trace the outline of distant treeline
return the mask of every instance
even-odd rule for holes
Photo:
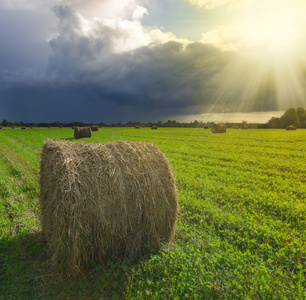
[[[288,109],[282,116],[278,118],[274,117],[269,120],[266,128],[286,128],[287,126],[294,125],[298,128],[306,128],[306,111],[304,108],[300,107],[296,109],[292,108]]]
[[[137,126],[150,127],[155,125],[159,127],[172,127],[193,128],[197,128],[210,127],[216,122],[207,122],[199,121],[195,120],[194,122],[186,123],[182,123],[175,120],[169,120],[164,122],[160,121],[156,122],[150,122],[144,123],[137,121],[130,121],[124,124],[120,122],[107,124],[102,122],[98,123],[85,123],[77,121],[71,122],[52,122],[48,123],[44,122],[38,123],[25,123],[22,121],[13,123],[4,119],[1,124],[2,126],[9,127],[17,126],[20,127],[68,127],[76,126],[80,127],[96,125],[100,127],[133,127]],[[256,129],[257,128],[285,128],[290,125],[294,125],[298,128],[306,128],[306,110],[300,107],[296,109],[291,108],[286,111],[282,117],[278,118],[273,117],[266,124],[258,123],[248,123],[247,121],[243,121],[239,123],[235,122],[228,122],[224,123],[227,128],[239,127],[247,125],[249,129],[250,128]]]

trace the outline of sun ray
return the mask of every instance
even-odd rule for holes
[[[213,93],[215,102],[210,108],[209,112],[221,110],[225,113],[232,112],[265,111],[285,110],[290,107],[305,106],[306,92],[305,82],[306,76],[306,61],[304,57],[306,50],[306,4],[300,1],[278,0],[259,0],[250,2],[247,6],[232,19],[232,24],[226,29],[220,28],[204,35],[202,42],[210,42],[223,51],[230,51],[232,55],[221,73],[217,74],[213,81],[219,86]],[[229,48],[232,36],[237,39],[232,42],[233,47]]]

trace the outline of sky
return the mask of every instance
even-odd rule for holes
[[[184,122],[196,120],[222,122],[232,121],[267,122],[271,117],[279,116],[290,107],[306,107],[306,58],[304,54],[306,49],[306,2],[301,0],[95,0],[0,0],[0,120],[31,122],[74,121],[92,122],[165,121],[169,119]]]

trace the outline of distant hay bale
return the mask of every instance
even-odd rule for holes
[[[238,126],[234,126],[233,129],[239,129],[239,127]]]
[[[246,125],[244,125],[240,128],[244,129],[248,129],[248,126]]]
[[[49,129],[52,127],[48,126],[48,130]]]
[[[47,140],[44,145],[41,162],[41,190],[40,203],[43,234],[48,246],[53,271],[69,276],[74,276],[87,269],[91,261],[103,261],[120,257],[131,259],[136,258],[153,248],[157,250],[161,244],[171,241],[174,237],[178,210],[178,200],[175,182],[168,160],[156,146],[149,143],[117,141],[103,144],[89,143],[72,143],[60,141]]]
[[[92,134],[91,128],[89,127],[75,127],[74,132],[74,138],[76,139],[83,138],[87,138],[87,137],[91,138]]]
[[[26,128],[27,127],[22,127],[21,129],[25,130]]]
[[[221,124],[213,124],[211,127],[211,132],[214,133],[225,133],[226,131],[226,127],[225,125],[220,123]]]
[[[91,130],[94,131],[99,131],[99,127],[97,125],[93,125],[92,127],[91,125]]]
[[[0,125],[0,129],[2,129],[2,127]]]
[[[140,129],[140,126],[138,125],[134,127],[136,128],[134,129]]]
[[[204,129],[209,129],[209,127],[208,126],[204,126]]]
[[[150,128],[153,129],[157,129],[159,128],[155,125],[154,125]]]
[[[33,127],[30,127],[30,129],[33,129]]]
[[[296,130],[296,126],[295,125],[291,125],[287,127],[286,130]]]

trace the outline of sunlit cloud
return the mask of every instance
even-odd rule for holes
[[[232,122],[233,123],[242,123],[243,120],[249,123],[266,123],[273,117],[279,117],[283,115],[284,111],[270,111],[268,112],[263,112],[241,113],[210,113],[196,114],[181,116],[173,116],[170,119],[180,120],[182,122],[193,122],[194,120],[201,121],[205,123],[209,122],[220,123]]]
[[[240,8],[241,6],[247,2],[249,2],[252,0],[184,0],[189,2],[193,5],[195,5],[199,7],[202,7],[206,9],[213,9],[220,6],[226,6],[232,9],[236,8]]]
[[[150,13],[143,1],[133,0],[110,1],[86,0],[73,1],[67,0],[34,1],[27,5],[28,1],[5,1],[0,2],[0,25],[3,29],[12,18],[15,24],[6,31],[0,31],[1,40],[0,59],[2,66],[0,73],[0,95],[5,109],[15,115],[46,115],[50,118],[60,116],[57,107],[62,107],[61,115],[64,120],[67,110],[72,119],[88,120],[114,116],[120,121],[136,119],[153,120],[175,116],[181,120],[184,116],[226,118],[233,114],[252,113],[263,121],[262,111],[282,111],[290,107],[304,106],[306,97],[305,82],[306,67],[304,35],[299,33],[297,38],[286,29],[291,24],[300,28],[302,10],[293,8],[297,15],[292,22],[286,22],[286,27],[280,27],[285,41],[281,41],[279,32],[272,34],[279,21],[274,20],[269,30],[269,18],[260,21],[267,25],[252,28],[252,24],[259,18],[261,10],[273,18],[273,0],[264,7],[264,2],[257,1],[257,10],[251,10],[255,2],[244,2],[245,7],[234,11],[232,21],[204,32],[201,41],[194,42],[158,27],[145,26],[143,21]],[[224,5],[238,8],[241,1],[192,1],[209,9]],[[284,10],[280,10],[280,19],[284,18]],[[19,45],[12,51],[8,51],[13,45]],[[290,44],[285,43],[286,34]],[[278,0],[285,5],[287,0]],[[26,48],[30,41],[31,47]]]
[[[224,51],[236,51],[241,49],[247,47],[248,43],[247,40],[237,28],[233,27],[218,26],[214,29],[203,34],[202,38],[199,42],[206,44],[210,44]]]

